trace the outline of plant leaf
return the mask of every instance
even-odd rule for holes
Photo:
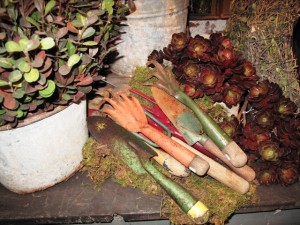
[[[68,28],[67,27],[63,27],[62,29],[61,27],[55,35],[56,38],[59,39],[66,35],[68,32]]]
[[[71,100],[72,99],[70,95],[65,93],[63,95],[62,93],[62,98],[67,101]]]
[[[17,99],[20,99],[24,97],[25,93],[25,91],[23,89],[19,88],[14,92],[13,93],[13,97]]]
[[[17,66],[20,71],[25,72],[29,72],[31,68],[29,63],[28,63],[24,60],[23,60],[19,62]]]
[[[14,41],[9,41],[5,43],[5,47],[7,52],[21,52],[22,50],[21,46],[16,42]]]
[[[62,65],[59,69],[59,73],[64,76],[65,75],[69,74],[71,70],[71,69],[72,68],[67,65]]]
[[[78,33],[78,32],[77,28],[73,25],[73,22],[68,22],[67,25],[68,30],[73,33]]]
[[[37,82],[41,85],[45,85],[47,81],[46,78],[46,76],[44,74],[40,73],[40,76]]]
[[[18,118],[22,118],[25,114],[22,110],[18,109],[17,112],[16,118],[17,117]]]
[[[22,50],[25,49],[28,44],[29,40],[30,39],[24,38],[23,38],[18,41],[20,42],[18,42]]]
[[[97,15],[93,15],[89,17],[88,17],[86,22],[85,25],[87,27],[93,24],[98,21],[98,16]]]
[[[10,110],[14,110],[18,108],[19,104],[18,101],[17,101],[11,96],[6,96],[4,99],[3,103],[4,107]]]
[[[42,66],[44,62],[44,58],[43,60],[42,56],[38,55],[36,55],[34,59],[31,63],[31,67],[32,66],[36,68],[38,68]]]
[[[79,80],[81,81],[76,84],[80,86],[85,86],[89,85],[93,82],[93,78],[91,76],[87,76],[85,77],[81,80]]]
[[[41,43],[41,49],[46,50],[50,49],[55,46],[55,43],[53,38],[51,37],[45,37],[47,38],[43,38],[40,43]]]
[[[45,1],[35,0],[34,0],[34,4],[36,8],[39,12],[42,12],[42,7],[43,9],[42,2],[43,2]]]
[[[29,51],[37,49],[40,45],[40,41],[36,39],[31,39],[31,41],[30,39],[24,49],[25,52],[29,52]]]
[[[102,5],[102,10],[107,11],[109,15],[112,15],[113,13],[114,0],[103,0]]]
[[[55,81],[49,80],[47,82],[47,87],[45,89],[41,90],[39,90],[39,94],[44,98],[48,98],[52,96],[55,90],[56,86],[54,82]]]
[[[11,83],[12,81],[12,83],[20,81],[22,78],[23,77],[21,71],[19,70],[15,70],[11,72],[10,71],[9,77],[8,77]]]
[[[71,96],[73,97],[73,101],[75,102],[79,102],[81,98],[82,99],[85,95],[86,94],[80,91],[78,91],[75,95]]]
[[[9,69],[13,67],[13,64],[10,58],[5,58],[1,57],[0,60],[0,67],[7,69]]]
[[[55,0],[51,0],[46,4],[45,9],[45,15],[46,15],[55,7],[56,1]]]
[[[67,65],[72,68],[72,67],[80,61],[81,58],[82,57],[77,54],[75,54],[71,56],[70,57],[68,60]]]
[[[82,39],[86,39],[86,38],[90,37],[96,33],[94,32],[96,32],[94,28],[90,27],[89,27],[83,32],[82,37]]]
[[[97,42],[93,41],[85,41],[87,42],[83,42],[82,44],[88,46],[94,46],[98,44]]]
[[[76,18],[77,22],[80,22],[78,23],[79,27],[81,27],[85,25],[87,20],[87,17],[79,13],[76,13]],[[75,26],[74,23],[73,25]]]
[[[26,19],[29,23],[33,25],[39,30],[40,30],[40,24],[30,17],[27,16]]]
[[[0,79],[0,87],[4,86],[8,86],[9,84],[7,81]]]
[[[74,44],[70,41],[67,41],[67,42],[66,46],[68,51],[68,55],[70,56],[75,54],[76,48]]]
[[[36,69],[34,68],[32,69],[27,73],[24,74],[24,77],[26,81],[30,83],[33,82],[37,81],[39,78],[39,71]]]

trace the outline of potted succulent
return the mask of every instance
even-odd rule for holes
[[[86,94],[92,91],[92,85],[104,79],[101,73],[106,66],[105,61],[109,53],[114,50],[113,42],[118,35],[118,23],[126,12],[127,8],[121,1],[105,0],[88,1],[84,0],[32,0],[12,1],[2,0],[0,11],[0,140],[0,182],[9,189],[18,193],[27,193],[46,188],[67,178],[79,168],[82,157],[81,149],[87,137],[86,118]],[[54,120],[61,113],[65,114],[63,119],[56,124]],[[22,137],[18,137],[15,131]],[[22,159],[26,162],[18,162]],[[51,121],[45,122],[46,118]],[[36,121],[43,124],[38,125]],[[25,138],[24,142],[20,138]]]

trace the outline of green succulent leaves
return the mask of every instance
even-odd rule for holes
[[[45,15],[46,15],[55,7],[56,1],[54,0],[52,0],[48,2],[45,7]]]
[[[41,49],[46,50],[50,49],[55,46],[55,43],[53,38],[51,37],[45,37],[47,38],[43,38],[41,41]]]
[[[20,70],[15,70],[10,73],[8,78],[10,82],[15,83],[13,82],[17,82],[21,80],[23,76]]]
[[[9,41],[5,43],[5,47],[8,53],[9,52],[21,52],[22,50],[21,46],[16,42],[14,41]]]
[[[5,68],[3,69],[8,69],[12,68],[15,62],[12,58],[5,58],[1,57],[0,60],[0,67]]]
[[[43,38],[39,41],[40,40],[36,39],[33,38],[29,40],[25,38],[22,39],[18,42],[13,41],[9,41],[5,43],[5,47],[6,51],[11,53],[14,52],[28,52],[36,49],[40,47],[41,45],[41,49],[46,50],[51,49],[55,44],[54,39],[51,37],[45,37],[47,38]]]
[[[102,5],[102,10],[107,11],[109,15],[112,15],[113,13],[114,0],[103,0]]]
[[[47,86],[46,88],[39,91],[40,96],[42,96],[44,98],[48,98],[52,96],[55,91],[56,86],[54,82],[55,81],[49,80],[47,82]]]
[[[38,80],[40,75],[39,76],[39,71],[36,69],[34,68],[32,69],[28,72],[24,74],[24,77],[26,81],[30,83],[35,82]]]
[[[119,8],[126,8],[124,4],[115,4],[115,0],[103,0],[92,2],[72,0],[62,4],[55,0],[48,0],[44,1],[34,0],[28,5],[23,5],[23,1],[4,1],[2,8],[11,28],[3,27],[0,33],[1,46],[0,51],[0,88],[6,93],[0,94],[0,125],[9,124],[14,128],[17,124],[19,118],[25,118],[29,111],[34,112],[37,108],[49,110],[55,105],[79,101],[87,93],[91,91],[93,82],[100,80],[95,79],[104,67],[103,60],[110,51],[109,44],[110,38],[115,37],[119,34],[118,26],[114,26],[115,21],[119,22],[126,13],[120,13]]]
[[[76,54],[75,54],[71,56],[70,57],[68,60],[67,65],[70,67],[72,67],[80,61],[81,57],[80,55]]]

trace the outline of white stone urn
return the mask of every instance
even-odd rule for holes
[[[130,14],[126,17],[126,21],[122,22],[127,26],[122,27],[122,33],[121,38],[116,47],[119,54],[117,60],[111,64],[111,71],[116,74],[122,76],[131,77],[134,71],[137,66],[145,66],[147,61],[148,56],[154,49],[159,50],[166,46],[170,43],[173,33],[186,32],[189,0],[144,0],[135,0],[134,3],[136,7],[136,11]]]
[[[1,126],[0,135],[0,183],[8,189],[19,194],[30,193],[50,187],[68,178],[81,168],[82,156],[82,148],[88,137],[88,131],[86,122],[87,102],[82,100],[80,104],[74,103],[67,107],[59,106],[54,111],[40,114],[27,119],[16,128],[10,129]]]

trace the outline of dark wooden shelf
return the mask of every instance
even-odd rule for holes
[[[106,181],[101,192],[94,189],[89,178],[84,174],[79,172],[70,179],[45,190],[30,194],[23,195],[19,195],[9,191],[0,185],[0,224],[4,225],[13,224],[48,224],[81,223],[110,222],[113,220],[114,215],[121,215],[125,221],[131,221],[152,220],[165,219],[160,217],[160,210],[161,198],[157,196],[144,195],[140,190],[128,187],[122,187],[110,180]],[[255,212],[264,211],[272,211],[278,209],[287,209],[300,208],[300,183],[287,187],[283,187],[279,185],[274,185],[270,187],[261,186],[257,188],[261,200],[259,204],[255,205],[250,205],[239,210],[237,213]]]
[[[78,172],[70,179],[45,190],[30,194],[22,195],[16,194],[8,190],[0,185],[0,224],[5,225],[20,224],[24,225],[43,224],[89,223],[110,222],[114,219],[114,215],[119,215],[123,217],[125,221],[157,220],[162,219],[160,215],[161,198],[157,196],[144,195],[140,190],[128,187],[123,187],[115,183],[111,180],[107,180],[103,186],[101,192],[95,190],[89,178],[84,173]],[[279,185],[274,185],[269,187],[259,186],[257,191],[261,201],[256,205],[250,205],[240,209],[237,213],[242,213],[268,211],[272,211],[278,209],[291,209],[300,208],[300,181],[296,184],[288,187],[283,187]],[[113,74],[107,78],[109,82],[117,86],[117,90],[127,90],[129,78],[121,77]],[[93,102],[91,102],[91,109],[93,106]]]

